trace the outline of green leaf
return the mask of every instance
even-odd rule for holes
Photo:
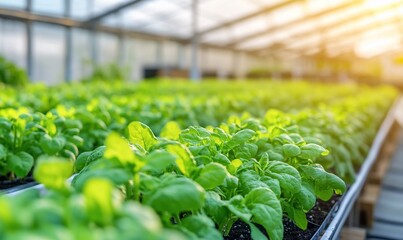
[[[321,199],[325,201],[329,200],[333,194],[333,190],[337,194],[343,194],[346,190],[346,186],[343,180],[331,173],[326,172],[321,165],[315,164],[317,165],[306,166],[302,165],[300,167],[304,174],[304,177],[308,179],[313,183],[315,194]]]
[[[235,134],[232,137],[229,141],[225,143],[224,147],[224,151],[228,151],[234,148],[235,147],[245,143],[253,137],[255,136],[256,132],[252,130],[248,129],[244,129],[240,131],[239,131]]]
[[[264,176],[260,178],[260,182],[261,181],[267,185],[276,195],[279,199],[281,194],[281,189],[279,181],[276,179],[271,178],[267,176]]]
[[[207,193],[206,191],[206,199],[204,209],[207,215],[211,217],[216,223],[220,223],[224,222],[228,215],[229,211],[226,206],[226,202],[223,201],[218,193],[212,191],[208,191]]]
[[[294,194],[294,201],[298,203],[299,206],[306,212],[307,212],[314,207],[316,202],[316,198],[314,190],[312,186],[303,178],[303,179],[300,192]]]
[[[229,165],[227,165],[227,168],[228,172],[234,175],[235,175],[236,171],[237,173],[238,167],[239,169],[242,165],[243,164],[241,160],[239,159],[235,159],[231,161]]]
[[[204,215],[191,215],[186,217],[181,220],[181,226],[184,227],[191,232],[196,234],[199,238],[200,239],[207,239],[205,240],[215,239],[220,240],[218,239],[223,239],[222,234],[215,227],[215,223],[208,217]]]
[[[50,155],[54,155],[63,149],[66,142],[66,141],[63,137],[57,136],[52,138],[47,134],[46,134],[41,137],[39,144],[42,149],[46,154]]]
[[[301,153],[298,157],[302,158],[303,159],[314,159],[320,156],[325,156],[329,154],[329,151],[321,146],[316,144],[310,143],[301,147]]]
[[[187,129],[186,129],[181,132],[179,137],[182,143],[186,144],[195,145],[201,145],[206,143],[210,141],[210,137],[211,133],[207,130],[204,128],[195,126],[195,127],[192,126]]]
[[[247,143],[234,148],[235,156],[237,158],[241,158],[248,159],[252,158],[256,156],[258,150],[258,146],[254,144],[250,143]]]
[[[85,185],[83,190],[86,210],[88,218],[96,223],[105,226],[111,224],[113,220],[115,212],[112,199],[113,187],[112,183],[108,180],[101,178],[93,178],[88,181]]]
[[[164,150],[156,150],[146,156],[145,160],[146,164],[143,168],[143,170],[156,171],[162,171],[168,167],[168,166],[176,164],[175,163],[176,157],[170,153]]]
[[[245,222],[249,222],[252,216],[251,212],[249,210],[245,204],[245,200],[242,196],[238,195],[236,195],[229,200],[226,205],[228,209],[232,213],[243,221]]]
[[[170,122],[167,122],[161,131],[160,136],[161,137],[173,140],[177,140],[179,137],[179,133],[180,135],[181,130],[177,122],[173,121],[168,121]]]
[[[249,224],[251,231],[251,238],[254,240],[267,240],[267,237],[261,232],[259,228],[258,228],[252,223]]]
[[[298,156],[301,152],[300,148],[297,146],[293,144],[285,144],[281,147],[283,147],[283,152],[286,157],[293,157]]]
[[[70,177],[73,171],[73,163],[66,159],[54,157],[46,157],[38,159],[37,163],[34,170],[34,177],[36,181],[42,184],[46,187],[50,189],[58,190],[63,191],[67,188],[66,180]]]
[[[245,197],[245,203],[247,207],[248,207],[252,214],[252,221],[259,224],[263,225],[270,238],[274,240],[283,238],[282,208],[280,202],[277,198],[273,191],[267,188],[257,188],[248,193]]]
[[[135,121],[135,122],[130,123],[128,127],[129,133],[129,139],[130,143],[139,145],[140,146],[144,149],[148,151],[153,145],[157,143],[157,140],[150,128],[146,125],[140,122]]]
[[[34,158],[29,154],[23,151],[14,154],[10,154],[8,157],[8,161],[7,161],[11,171],[14,172],[17,177],[24,177],[28,175],[34,164]]]
[[[79,190],[83,189],[84,185],[91,179],[96,178],[100,178],[107,179],[113,183],[118,186],[121,185],[126,184],[131,178],[132,180],[132,175],[127,171],[123,169],[111,168],[107,169],[90,169],[92,170],[82,172],[75,177],[72,183],[72,184],[75,188]]]
[[[268,167],[265,171],[268,177],[269,176],[270,177],[278,180],[280,184],[282,191],[291,193],[291,194],[299,192],[301,188],[301,177],[298,171],[293,167],[283,162],[275,161],[270,161],[268,165]]]
[[[274,151],[270,150],[267,152],[269,157],[270,161],[283,161],[284,159],[283,155]]]
[[[130,164],[136,164],[136,167],[140,168],[142,167],[144,163],[141,163],[132,151],[127,141],[120,136],[116,133],[111,133],[107,138],[105,142],[106,148],[104,153],[104,157],[107,159],[114,159],[118,160],[121,164],[125,165]]]
[[[5,147],[1,144],[0,145],[0,160],[3,159],[5,159],[7,155],[7,151]]]
[[[301,209],[294,208],[291,203],[289,203],[285,201],[282,202],[283,209],[287,214],[288,216],[300,229],[305,230],[306,230],[308,223],[305,212]]]
[[[153,191],[149,193],[144,193],[143,200],[146,205],[153,207],[156,211],[161,212],[168,212],[176,215],[182,212],[187,211],[195,211],[199,210],[203,207],[205,198],[205,192],[203,188],[199,185],[191,180],[187,178],[170,178],[164,180],[159,187]]]
[[[77,172],[81,171],[85,166],[87,166],[93,162],[103,157],[105,150],[106,147],[105,146],[101,146],[90,152],[84,152],[79,155],[76,160],[74,164],[75,170]]]
[[[196,179],[194,180],[198,183],[204,188],[208,190],[212,189],[222,184],[223,184],[224,181],[228,172],[227,171],[225,167],[220,164],[216,163],[210,163],[203,167],[200,173]]]
[[[225,166],[228,166],[231,162],[228,158],[228,157],[221,153],[217,153],[213,158],[213,161],[221,164]]]
[[[263,187],[264,188],[268,188],[268,187],[264,182],[260,181],[260,177],[255,171],[249,170],[248,171],[244,171],[240,173],[239,178],[239,191],[240,191],[245,195],[247,194],[254,189]]]
[[[189,151],[186,147],[180,144],[172,144],[167,146],[167,151],[175,156],[176,156],[176,161],[175,159],[176,164],[179,169],[184,175],[189,177],[193,169],[196,168],[196,163],[193,157]]]

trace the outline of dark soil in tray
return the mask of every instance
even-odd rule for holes
[[[25,184],[34,182],[34,180],[32,176],[27,177],[22,179],[9,180],[3,179],[0,178],[0,190],[4,190],[15,187]]]
[[[330,201],[326,202],[319,200],[317,201],[315,206],[307,213],[308,225],[307,229],[304,231],[298,228],[291,220],[286,217],[283,218],[284,230],[284,240],[305,239],[311,239],[318,229],[335,203],[339,200],[340,196],[334,195]],[[223,239],[227,240],[251,240],[250,231],[250,227],[242,221],[238,220],[233,226],[228,236]],[[263,231],[263,227],[258,225],[258,226]]]

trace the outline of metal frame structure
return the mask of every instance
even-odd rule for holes
[[[187,9],[192,16],[190,25],[191,33],[191,38],[147,32],[142,29],[126,29],[103,24],[103,19],[119,14],[128,9],[135,9],[145,4],[156,0],[129,0],[96,14],[90,15],[87,19],[79,20],[72,18],[71,0],[64,0],[63,15],[57,17],[53,16],[35,13],[32,10],[33,0],[26,0],[26,6],[25,10],[18,10],[0,7],[0,18],[11,19],[21,21],[26,24],[27,40],[26,46],[27,52],[27,71],[32,77],[33,69],[32,22],[38,22],[58,25],[65,28],[65,77],[66,81],[71,81],[72,59],[72,28],[79,28],[88,30],[94,33],[101,32],[109,33],[117,36],[122,43],[125,37],[131,37],[151,40],[159,42],[170,41],[176,42],[181,46],[190,45],[192,50],[190,78],[197,80],[200,76],[200,71],[198,67],[198,48],[226,49],[235,53],[244,52],[258,57],[270,53],[293,51],[304,56],[304,49],[289,49],[289,43],[296,40],[307,38],[319,32],[324,36],[330,30],[335,29],[372,16],[375,12],[388,11],[400,6],[401,3],[388,4],[376,10],[368,9],[347,19],[342,19],[322,26],[313,30],[306,30],[297,34],[293,34],[284,41],[274,41],[263,48],[249,49],[240,48],[241,44],[264,36],[279,33],[286,29],[308,23],[313,23],[322,17],[334,14],[342,14],[344,10],[352,8],[359,8],[364,0],[346,0],[337,5],[329,7],[313,13],[306,12],[301,18],[275,25],[270,25],[270,19],[266,29],[250,33],[234,39],[225,44],[205,41],[204,37],[222,31],[230,31],[232,27],[258,17],[266,16],[293,5],[299,4],[303,8],[308,0],[284,0],[272,5],[259,8],[255,11],[220,22],[212,26],[198,31],[198,23],[201,12],[199,8],[208,1],[191,0],[191,4]],[[381,27],[388,21],[380,22],[354,32],[347,32],[331,38],[323,37],[322,42],[319,47],[321,53],[331,43],[343,41],[345,37],[357,36],[372,28]],[[97,61],[96,38],[92,39],[92,57],[95,63]],[[120,54],[123,59],[123,50],[119,49]],[[124,44],[119,44],[121,49]]]

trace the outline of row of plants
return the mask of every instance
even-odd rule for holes
[[[304,214],[314,206],[317,197],[327,201],[335,192],[340,194],[344,192],[346,187],[343,181],[335,175],[327,172],[315,160],[329,151],[318,144],[307,142],[297,133],[292,133],[275,125],[264,126],[254,119],[246,119],[232,118],[227,124],[211,128],[193,127],[180,131],[174,122],[169,123],[160,138],[156,138],[147,126],[139,122],[133,122],[128,126],[129,137],[128,141],[113,132],[106,140],[106,146],[80,154],[73,167],[79,173],[74,179],[70,188],[65,182],[72,172],[72,160],[54,158],[40,159],[34,173],[35,178],[54,192],[37,200],[49,203],[41,205],[45,212],[54,214],[48,219],[34,219],[25,226],[18,221],[19,216],[5,214],[0,216],[3,233],[13,237],[22,233],[51,238],[66,231],[74,240],[81,231],[69,231],[74,223],[67,222],[71,209],[60,211],[47,208],[57,206],[62,209],[61,202],[69,202],[78,197],[83,203],[76,206],[75,214],[82,214],[79,226],[86,228],[96,227],[92,233],[107,232],[108,227],[115,227],[114,237],[125,237],[128,232],[120,232],[116,224],[120,223],[122,213],[114,201],[120,202],[119,207],[127,205],[142,205],[152,208],[156,223],[188,239],[219,239],[228,234],[233,224],[239,219],[249,224],[254,239],[267,239],[264,232],[272,239],[283,239],[283,213],[293,220],[300,228],[305,229],[308,223]],[[144,237],[143,232],[130,231],[131,239]],[[25,213],[33,217],[38,209],[25,209]],[[20,204],[11,198],[4,200],[3,204]],[[262,225],[266,231],[262,232],[253,223]],[[133,223],[133,219],[129,219],[126,224]],[[6,226],[5,222],[12,222],[11,226]],[[25,194],[16,198],[25,199]],[[116,193],[115,200],[112,196],[112,192]]]
[[[75,157],[80,152],[92,150],[104,144],[107,135],[113,131],[127,136],[126,128],[131,121],[140,121],[148,125],[158,137],[167,122],[175,120],[181,129],[191,126],[217,126],[232,116],[239,116],[246,113],[257,118],[263,118],[268,109],[276,109],[290,113],[300,113],[300,122],[307,126],[303,133],[308,136],[317,134],[327,147],[337,146],[333,152],[336,160],[330,157],[326,164],[327,168],[333,167],[338,175],[347,180],[353,180],[355,170],[364,158],[367,149],[381,119],[396,94],[392,88],[370,88],[361,86],[347,85],[334,86],[299,82],[276,83],[227,83],[211,82],[199,84],[161,82],[140,84],[127,84],[112,82],[111,84],[99,83],[92,83],[65,85],[48,88],[40,85],[30,85],[24,89],[4,88],[0,97],[0,117],[6,126],[2,129],[5,140],[0,146],[0,160],[3,167],[0,172],[2,179],[12,180],[16,177],[8,161],[11,153],[25,152],[36,158],[43,153],[50,155]],[[48,142],[53,142],[59,151],[46,151],[41,135],[45,135]],[[30,161],[23,173],[19,177],[29,176],[34,162]],[[68,122],[67,126],[53,126],[51,122]],[[14,142],[18,142],[24,149],[18,149]],[[322,120],[311,120],[316,116]],[[55,127],[58,136],[54,140],[55,131]],[[311,116],[304,121],[304,115]],[[358,114],[354,106],[360,108]],[[29,120],[30,124],[21,125]],[[48,129],[47,124],[53,129]]]
[[[314,207],[317,199],[328,200],[336,193],[341,194],[347,189],[344,180],[353,181],[355,172],[366,155],[373,136],[396,95],[394,89],[341,86],[310,85],[303,83],[286,83],[287,92],[279,91],[281,84],[267,84],[266,92],[273,95],[267,97],[258,85],[242,83],[233,85],[220,95],[216,87],[226,85],[221,83],[210,84],[204,92],[196,85],[180,85],[173,89],[161,82],[161,86],[154,85],[126,86],[115,84],[105,87],[90,84],[76,85],[75,99],[71,87],[57,88],[59,95],[35,96],[43,87],[35,86],[27,91],[26,99],[37,99],[24,107],[12,100],[8,101],[0,111],[5,129],[4,148],[2,171],[8,177],[14,178],[32,173],[37,181],[44,184],[51,191],[44,196],[32,191],[13,197],[1,198],[1,208],[10,210],[0,212],[0,230],[6,239],[26,239],[27,235],[45,239],[104,239],[143,239],[145,235],[152,239],[219,239],[228,235],[234,223],[240,220],[249,225],[253,239],[283,239],[283,217],[290,218],[300,229],[306,229],[308,224],[306,213]],[[16,175],[13,163],[15,156],[20,156],[24,174]],[[74,171],[78,174],[69,186],[65,181]],[[295,97],[286,93],[308,90],[312,93],[296,93]],[[267,110],[272,105],[281,109],[281,102],[285,103],[282,110]],[[9,94],[22,98],[22,94],[9,90]],[[26,165],[25,156],[30,155],[33,161]],[[319,91],[333,89],[333,93],[323,94]],[[24,205],[24,218],[18,217],[22,210]],[[81,95],[86,88],[87,96]],[[93,90],[94,96],[88,96]],[[35,161],[37,166],[32,170]]]

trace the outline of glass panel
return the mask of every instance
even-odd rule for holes
[[[92,14],[99,14],[105,11],[107,11],[111,9],[129,1],[131,0],[90,0],[89,5],[90,5],[91,13]]]
[[[33,0],[32,4],[32,8],[33,12],[42,13],[53,15],[57,15],[59,16],[64,14],[64,0]]]
[[[200,16],[210,18],[210,17],[218,19],[224,22],[232,20],[259,10],[259,6],[250,1],[240,0],[223,0],[217,1],[209,0],[211,1],[206,1],[201,4],[199,8]]]
[[[246,42],[239,45],[239,49],[246,49],[244,50],[250,49],[265,48],[276,40],[271,34],[256,38]]]
[[[348,0],[334,0],[330,1],[316,0],[310,0],[306,2],[306,7],[310,13],[315,13],[329,9],[337,6],[342,4],[346,2],[348,2]]]
[[[119,53],[119,41],[117,36],[115,35],[108,34],[104,33],[97,33],[97,42],[98,56],[97,62],[100,64],[105,64],[116,63],[118,59]]]
[[[93,0],[70,0],[71,2],[71,16],[74,18],[81,19],[85,19],[89,17],[90,15],[91,9],[90,11],[90,6],[89,2]]]
[[[91,56],[91,49],[90,34],[87,30],[77,29],[72,29],[72,49],[73,53],[72,58],[73,63],[72,66],[72,77],[74,81],[76,81],[88,76],[91,74],[92,63]]]
[[[358,42],[354,50],[357,55],[361,57],[372,57],[385,52],[396,50],[401,48],[401,36],[397,34],[393,35],[390,35],[386,37],[384,35],[377,38],[374,38],[364,39]]]
[[[270,21],[271,22],[275,25],[279,25],[283,24],[299,19],[301,19],[305,14],[303,5],[299,3],[296,3],[282,8],[271,13],[267,15]]]
[[[169,67],[176,66],[178,62],[178,44],[173,42],[163,42],[162,44],[163,50],[162,48],[163,54],[162,52],[163,59],[163,63],[164,65]]]
[[[10,20],[0,19],[0,56],[4,56],[7,59],[15,63],[21,67],[26,67],[26,29],[25,24],[21,23],[22,22],[14,21]]]
[[[267,7],[272,6],[278,4],[282,2],[284,2],[284,0],[254,0],[253,2],[261,7]]]
[[[47,84],[52,85],[63,82],[64,76],[64,67],[65,45],[64,39],[65,37],[65,33],[64,28],[48,24],[37,23],[33,23],[32,27],[33,39],[33,82],[43,82]]]
[[[315,34],[305,38],[301,39],[297,41],[294,41],[289,44],[288,43],[288,48],[295,49],[303,47],[311,47],[320,45],[322,38],[323,37],[319,34]]]
[[[365,11],[365,7],[364,9],[360,4],[359,6],[347,8],[348,9],[344,9],[340,12],[335,13],[330,15],[330,14],[326,16],[338,16],[343,19],[345,19],[351,17],[356,16],[360,14]]]
[[[234,25],[231,29],[231,33],[234,39],[239,38],[243,36],[247,36],[252,34],[264,31],[269,28],[269,24],[264,16],[259,16],[249,20],[241,22],[241,23]]]
[[[224,29],[219,31],[218,31],[205,35],[202,39],[203,42],[208,42],[218,44],[225,44],[232,40],[231,34],[231,30],[227,28]]]
[[[184,0],[171,1],[165,0],[154,0],[152,1],[146,1],[126,10],[121,12],[121,20],[125,28],[133,29],[137,31],[142,31],[171,36],[188,37],[190,36],[191,17],[189,7],[184,5],[188,4],[188,2]]]
[[[0,0],[0,5],[1,7],[5,7],[21,9],[26,8],[26,0]]]

